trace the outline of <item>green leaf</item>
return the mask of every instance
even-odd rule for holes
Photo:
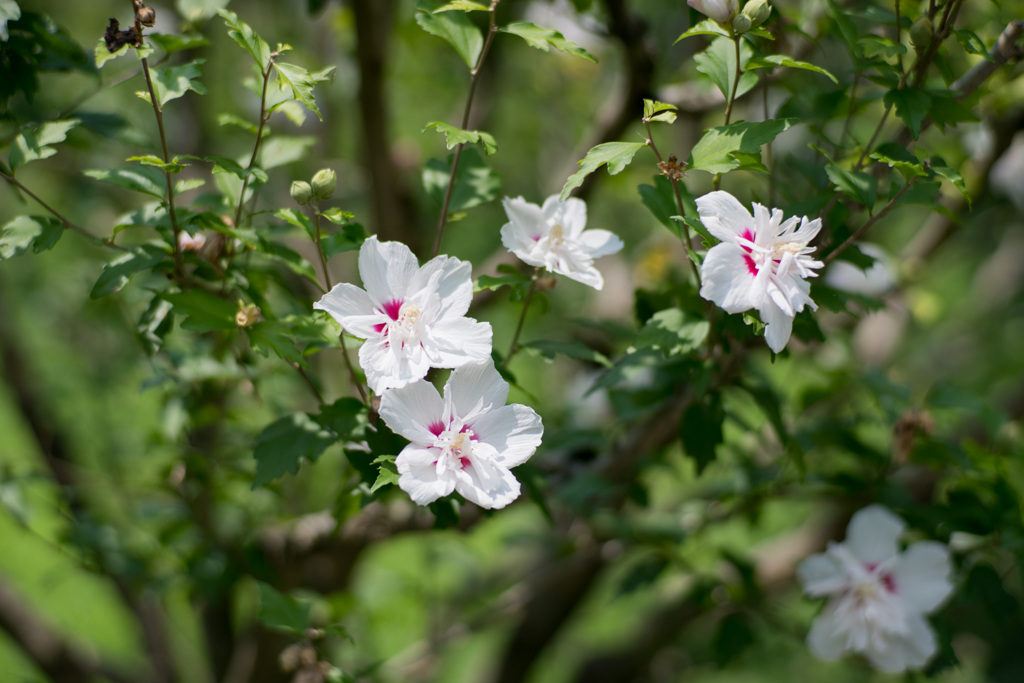
[[[725,416],[719,393],[710,393],[701,400],[691,405],[684,411],[679,430],[680,435],[686,455],[694,459],[698,475],[715,459],[717,448],[724,440],[722,427]]]
[[[585,177],[593,172],[603,165],[607,165],[608,174],[614,175],[622,171],[632,160],[637,151],[647,146],[645,142],[611,142],[600,144],[589,150],[584,159],[578,162],[580,169],[567,180],[559,196],[562,201],[568,198],[571,191],[582,184]]]
[[[501,31],[521,37],[532,47],[548,52],[553,48],[566,53],[583,58],[596,63],[597,59],[583,48],[577,44],[564,38],[560,32],[539,27],[529,22],[516,22],[501,28]]]
[[[380,456],[371,464],[379,464],[378,476],[368,492],[372,494],[381,488],[387,485],[397,485],[399,480],[399,474],[394,462],[396,456]]]
[[[678,110],[675,105],[648,99],[644,99],[644,119],[651,121],[660,121],[670,123],[674,122],[677,116],[674,112]]]
[[[928,175],[920,161],[904,147],[894,143],[883,143],[869,156],[874,160],[896,169],[906,180]]]
[[[205,21],[227,6],[230,0],[175,0],[175,6],[178,12],[186,22],[193,24],[201,21]]]
[[[299,210],[290,208],[276,210],[273,215],[300,229],[304,230],[310,239],[314,239],[315,229],[312,221],[306,214]]]
[[[254,123],[234,114],[222,113],[217,116],[217,123],[221,126],[228,126],[230,125],[239,127],[255,136],[258,132],[258,126]]]
[[[654,186],[646,185],[639,185],[638,189],[642,202],[662,225],[678,235],[680,231],[676,222],[672,220],[672,216],[676,215],[678,211],[670,181],[665,176],[659,175],[654,178]]]
[[[710,19],[704,19],[679,36],[673,44],[677,43],[689,37],[700,35],[710,35],[728,37],[730,34],[716,22]]]
[[[153,88],[161,108],[166,102],[181,97],[190,90],[201,95],[207,94],[206,88],[200,83],[193,80],[199,78],[203,73],[202,65],[207,60],[203,59],[197,59],[182,65],[161,69],[151,69]],[[144,90],[136,93],[145,101],[150,102],[150,94]]]
[[[268,357],[272,354],[289,363],[295,364],[305,367],[309,367],[301,351],[297,347],[294,338],[290,335],[288,326],[276,321],[259,321],[245,328],[245,330],[253,349],[263,357]]]
[[[238,308],[237,304],[201,289],[191,289],[185,292],[161,292],[160,297],[172,304],[175,313],[182,316],[187,316],[180,326],[184,329],[202,333],[217,330],[235,329],[237,325],[235,318]]]
[[[124,188],[163,199],[166,191],[166,177],[160,170],[151,166],[136,166],[113,169],[93,169],[82,171],[86,176]]]
[[[705,51],[694,55],[694,60],[697,70],[707,75],[728,99],[736,76],[736,47],[731,39],[723,38],[715,38]],[[754,87],[757,82],[757,75],[752,72],[744,72],[741,77],[735,93],[736,97],[740,97]],[[752,51],[746,41],[740,41],[740,64],[745,65],[751,57]]]
[[[467,11],[489,11],[489,6],[467,0],[454,0],[433,11],[434,14],[443,12],[456,10]]]
[[[451,150],[454,146],[481,142],[488,157],[492,155],[497,151],[496,142],[492,135],[486,132],[460,129],[444,122],[436,121],[428,124],[424,127],[423,131],[433,128],[445,135],[447,149]]]
[[[249,25],[241,21],[236,14],[225,9],[217,8],[216,12],[222,17],[229,28],[229,35],[234,41],[253,57],[259,68],[261,73],[265,73],[270,65],[271,59],[271,50],[268,44],[258,35],[252,29]]]
[[[928,116],[931,98],[926,91],[918,88],[907,87],[902,89],[893,89],[886,92],[883,99],[886,106],[894,106],[896,113],[906,124],[910,129],[915,140],[918,138],[923,120]]]
[[[744,67],[747,70],[762,68],[786,67],[812,71],[823,75],[827,77],[835,83],[838,84],[836,77],[826,70],[811,63],[795,60],[790,57],[783,55],[771,55],[762,57],[756,57],[749,60]]]
[[[506,274],[498,276],[481,275],[477,280],[474,286],[474,293],[485,290],[497,290],[506,286],[528,286],[531,281],[532,276],[519,270],[513,266],[503,269],[499,265],[499,269]]]
[[[143,165],[152,167],[175,174],[180,173],[184,168],[190,164],[181,163],[183,160],[191,157],[175,156],[170,163],[166,163],[160,158],[154,155],[145,155],[143,156],[132,156],[125,160],[130,161],[136,161]]]
[[[906,46],[897,43],[890,39],[873,34],[866,34],[858,37],[856,41],[858,50],[863,56],[870,59],[878,56],[891,57],[905,54],[907,51]]]
[[[236,229],[232,233],[245,243],[247,247],[266,256],[319,286],[318,276],[312,265],[297,252],[284,245],[264,239],[252,230]]]
[[[676,308],[659,311],[651,317],[637,335],[632,347],[633,350],[658,349],[667,357],[686,355],[698,349],[706,340],[710,327],[708,322],[701,316]]]
[[[968,203],[968,209],[971,205],[971,198],[966,186],[963,176],[957,170],[945,166],[937,165],[930,168],[935,174],[951,183],[961,194]]]
[[[367,237],[366,231],[360,223],[350,223],[342,226],[340,230],[322,237],[321,242],[327,260],[339,253],[356,250],[360,248]]]
[[[874,206],[877,194],[877,181],[869,173],[848,171],[831,162],[826,165],[825,169],[829,178],[837,187],[843,193],[865,206],[870,212]]]
[[[307,158],[310,149],[317,140],[314,136],[291,136],[276,135],[264,140],[260,147],[258,161],[259,168],[268,170],[282,166]]]
[[[190,50],[207,46],[211,43],[206,37],[200,34],[183,34],[185,35],[151,33],[145,37],[158,46],[168,55],[185,50]]]
[[[750,161],[736,155],[756,155],[759,160],[761,147],[772,141],[780,134],[796,123],[798,119],[788,118],[749,123],[744,122],[718,127],[708,130],[692,150],[688,166],[689,170],[700,170],[715,174],[720,174],[746,166],[750,167]]]
[[[308,110],[316,115],[318,119],[323,120],[322,116],[313,96],[313,90],[316,84],[330,80],[335,67],[330,67],[320,72],[312,73],[301,67],[292,64],[281,62],[275,62],[274,66],[278,81],[283,90],[286,87],[291,89],[294,98],[302,103]]]
[[[306,413],[296,413],[276,420],[266,427],[256,439],[254,453],[257,463],[252,489],[258,488],[287,473],[296,474],[302,461],[315,461],[324,450],[334,443],[337,437]]]
[[[573,359],[592,363],[609,368],[613,366],[606,356],[580,342],[561,342],[540,340],[519,345],[525,349],[530,349],[536,351],[542,356],[549,359],[553,359],[555,355],[563,355]]]
[[[267,584],[258,581],[259,593],[259,620],[266,628],[285,631],[304,637],[306,631],[310,626],[310,617],[313,605],[307,601],[300,601],[288,595],[280,593]]]
[[[222,156],[212,155],[204,158],[203,160],[214,164],[212,169],[212,173],[217,174],[224,173],[232,175],[242,180],[250,176],[261,183],[265,183],[269,180],[267,174],[259,167],[248,168],[244,167],[238,162],[232,159]]]
[[[0,228],[0,262],[25,253],[31,248],[35,254],[53,248],[63,233],[63,224],[55,218],[50,217],[21,215],[15,218]]]
[[[7,41],[9,37],[7,22],[15,21],[21,17],[21,11],[18,3],[14,0],[0,0],[0,41]]]
[[[12,170],[30,162],[51,157],[58,152],[52,145],[65,141],[67,132],[80,123],[77,118],[57,121],[48,122],[34,128],[21,131],[15,138],[11,145],[8,158],[8,162]]]
[[[993,62],[994,59],[987,48],[985,44],[979,36],[970,30],[955,30],[954,32],[957,40],[967,53],[984,57],[988,61]]]
[[[135,273],[152,268],[161,262],[168,254],[163,247],[152,244],[147,244],[138,247],[134,247],[127,253],[104,265],[101,273],[90,293],[90,298],[96,299],[120,290],[127,284]]]
[[[455,178],[455,184],[449,204],[449,213],[460,211],[493,201],[501,192],[501,178],[488,164],[479,148],[474,146],[463,148]],[[436,159],[429,160],[423,169],[422,180],[427,193],[441,206],[450,176],[453,155],[449,155],[447,162]]]
[[[484,40],[480,29],[476,27],[465,13],[457,12],[445,12],[438,14],[434,14],[422,4],[417,8],[416,21],[424,30],[449,42],[470,69],[475,67],[482,49]]]
[[[103,37],[100,37],[97,42],[94,48],[94,62],[97,69],[102,68],[107,62],[127,54],[131,48],[128,44],[122,45],[117,51],[110,52]]]
[[[715,664],[721,670],[725,669],[729,664],[738,658],[757,642],[756,632],[751,624],[751,617],[744,612],[732,612],[724,616],[719,623],[714,639]]]

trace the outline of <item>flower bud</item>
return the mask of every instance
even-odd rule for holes
[[[733,17],[731,24],[736,33],[741,34],[749,31],[752,27],[752,21],[746,14],[739,14]]]
[[[136,10],[136,16],[142,25],[148,27],[154,26],[155,22],[155,11],[150,7],[143,5]]]
[[[768,19],[772,9],[767,0],[753,0],[744,6],[742,14],[746,16],[750,19],[752,27],[756,27],[761,25]]]
[[[721,24],[727,23],[735,12],[737,8],[736,0],[687,0],[687,4],[694,9]]]
[[[310,183],[303,181],[293,181],[290,188],[290,195],[295,202],[300,205],[305,205],[309,204],[313,197],[313,191]]]
[[[239,327],[248,327],[259,321],[261,313],[260,308],[254,304],[246,305],[239,301],[239,307],[236,313],[235,319],[236,323]]]
[[[331,169],[322,169],[315,174],[312,179],[312,190],[314,197],[318,200],[326,200],[332,197],[337,184],[336,173]]]
[[[909,31],[911,43],[918,52],[924,49],[931,43],[933,35],[933,27],[931,21],[926,17],[920,17],[911,27]]]

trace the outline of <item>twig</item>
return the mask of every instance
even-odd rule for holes
[[[508,352],[503,363],[506,367],[513,356],[518,350],[517,342],[524,323],[527,312],[533,293],[535,292],[541,268],[537,267],[531,278],[531,284],[524,299],[523,308],[517,323]]]
[[[0,176],[8,182],[16,187],[34,200],[47,211],[60,221],[65,228],[81,234],[97,245],[112,248],[121,251],[128,251],[128,249],[114,242],[110,239],[101,238],[72,222],[67,218],[30,190],[16,178],[1,171]]]
[[[862,237],[865,232],[882,218],[893,208],[895,204],[915,183],[917,177],[913,177],[907,183],[897,194],[892,197],[883,209],[876,214],[872,216],[856,231],[834,250],[824,257],[823,262],[826,266],[832,261],[843,251]]]
[[[468,126],[471,110],[483,63],[488,53],[497,29],[495,13],[500,0],[492,0],[489,9],[489,29],[479,57],[475,66],[471,72],[471,82],[466,104],[464,109],[461,128],[465,130]],[[448,209],[453,192],[457,170],[465,142],[456,146],[452,162],[452,166],[440,213],[436,235],[432,251],[432,258],[438,255],[442,238],[448,215]]]
[[[273,67],[273,60],[274,54],[271,54],[271,63],[262,74],[263,80],[259,121],[255,143],[249,163],[246,168],[246,173],[242,183],[234,218],[234,227],[240,227],[245,195],[251,177],[251,173],[255,165],[262,140],[265,125],[269,119],[269,115],[266,109],[266,98],[270,74]]]

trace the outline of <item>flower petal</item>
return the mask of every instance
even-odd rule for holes
[[[456,488],[456,477],[449,475],[438,477],[436,465],[436,452],[410,444],[398,456],[395,462],[399,475],[398,485],[404,491],[419,505],[425,505],[451,493]]]
[[[503,206],[509,219],[514,232],[519,239],[531,241],[535,238],[546,234],[543,209],[535,204],[528,202],[521,196],[513,199],[506,197],[503,201]]]
[[[359,359],[360,365],[366,374],[368,385],[377,394],[383,393],[386,389],[402,387],[425,376],[430,367],[429,360],[419,347],[412,349],[402,349],[389,345],[385,338],[367,340],[359,350]]]
[[[473,458],[471,464],[461,472],[467,477],[460,477],[456,486],[456,491],[468,500],[484,508],[493,509],[503,508],[520,496],[521,491],[519,482],[509,470],[501,465],[486,458]]]
[[[820,553],[806,558],[798,565],[797,574],[805,592],[810,596],[818,597],[838,592],[848,585],[848,577],[841,564],[833,557],[825,553]]]
[[[898,551],[898,538],[904,530],[904,524],[902,520],[883,506],[875,504],[862,509],[853,515],[847,530],[847,536],[843,544],[853,556],[862,562],[872,564],[879,564],[897,555]]]
[[[780,353],[789,341],[792,330],[793,318],[780,309],[774,301],[769,300],[759,310],[762,320],[766,325],[764,336],[766,342],[773,352]]]
[[[754,218],[750,213],[734,196],[724,191],[714,191],[697,199],[696,203],[701,220],[710,233],[723,242],[735,242],[737,237],[746,229],[755,227]]]
[[[543,426],[540,416],[530,407],[518,404],[496,407],[472,422],[472,429],[481,441],[491,445],[497,450],[497,461],[509,469],[529,460],[540,444],[543,434]]]
[[[471,363],[488,360],[491,354],[493,331],[489,323],[477,321],[471,318],[460,317],[438,321],[431,326],[429,337],[422,340],[424,351],[433,367],[444,368],[455,368]]]
[[[740,246],[726,241],[711,248],[705,257],[702,268],[702,284],[699,296],[716,304],[728,313],[737,313],[761,306],[763,295],[749,256]]]
[[[381,398],[379,414],[390,429],[415,444],[425,447],[433,445],[437,436],[429,430],[431,425],[440,421],[444,405],[441,397],[434,386],[425,380],[418,380],[403,387],[385,391]]]
[[[621,239],[616,235],[610,231],[599,229],[585,230],[579,237],[578,241],[582,248],[588,255],[592,259],[615,253],[621,250],[624,245]]]
[[[505,405],[510,386],[503,380],[495,368],[493,363],[488,357],[487,361],[463,365],[452,372],[444,388],[445,399],[450,401],[457,415],[464,418],[474,411],[478,406],[485,412]]]
[[[366,339],[377,334],[374,326],[377,322],[372,298],[362,289],[350,283],[340,283],[333,288],[318,301],[313,304],[313,308],[325,311],[333,317],[348,333],[360,338]]]
[[[924,614],[932,612],[949,596],[953,589],[950,577],[952,571],[948,548],[943,544],[931,541],[923,541],[911,545],[895,562],[889,570],[895,584],[897,597],[908,612]]]
[[[392,299],[403,299],[409,284],[419,268],[416,258],[408,247],[400,242],[379,242],[376,236],[372,236],[364,242],[360,250],[359,259],[359,269],[366,291],[380,305]]]
[[[438,317],[457,317],[465,315],[469,308],[473,293],[471,264],[453,257],[437,256],[420,268],[410,284],[410,291],[426,287],[433,277],[435,273],[439,273],[436,285],[436,296],[440,298],[440,305],[437,312]]]
[[[846,649],[847,639],[840,616],[836,612],[830,603],[825,609],[813,622],[807,636],[807,644],[810,651],[817,658],[828,661],[838,659]]]

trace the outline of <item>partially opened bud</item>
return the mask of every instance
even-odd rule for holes
[[[728,23],[730,19],[737,9],[737,5],[736,0],[687,0],[688,5],[699,12],[722,24]]]
[[[750,19],[752,28],[762,25],[769,18],[771,11],[771,7],[766,0],[753,0],[744,6],[742,14],[746,16]]]
[[[293,181],[290,188],[290,195],[295,202],[300,205],[305,205],[309,204],[313,197],[313,191],[309,182],[302,181]]]
[[[331,169],[322,169],[315,174],[312,179],[312,190],[314,197],[318,200],[326,200],[332,197],[337,184],[336,173]]]

